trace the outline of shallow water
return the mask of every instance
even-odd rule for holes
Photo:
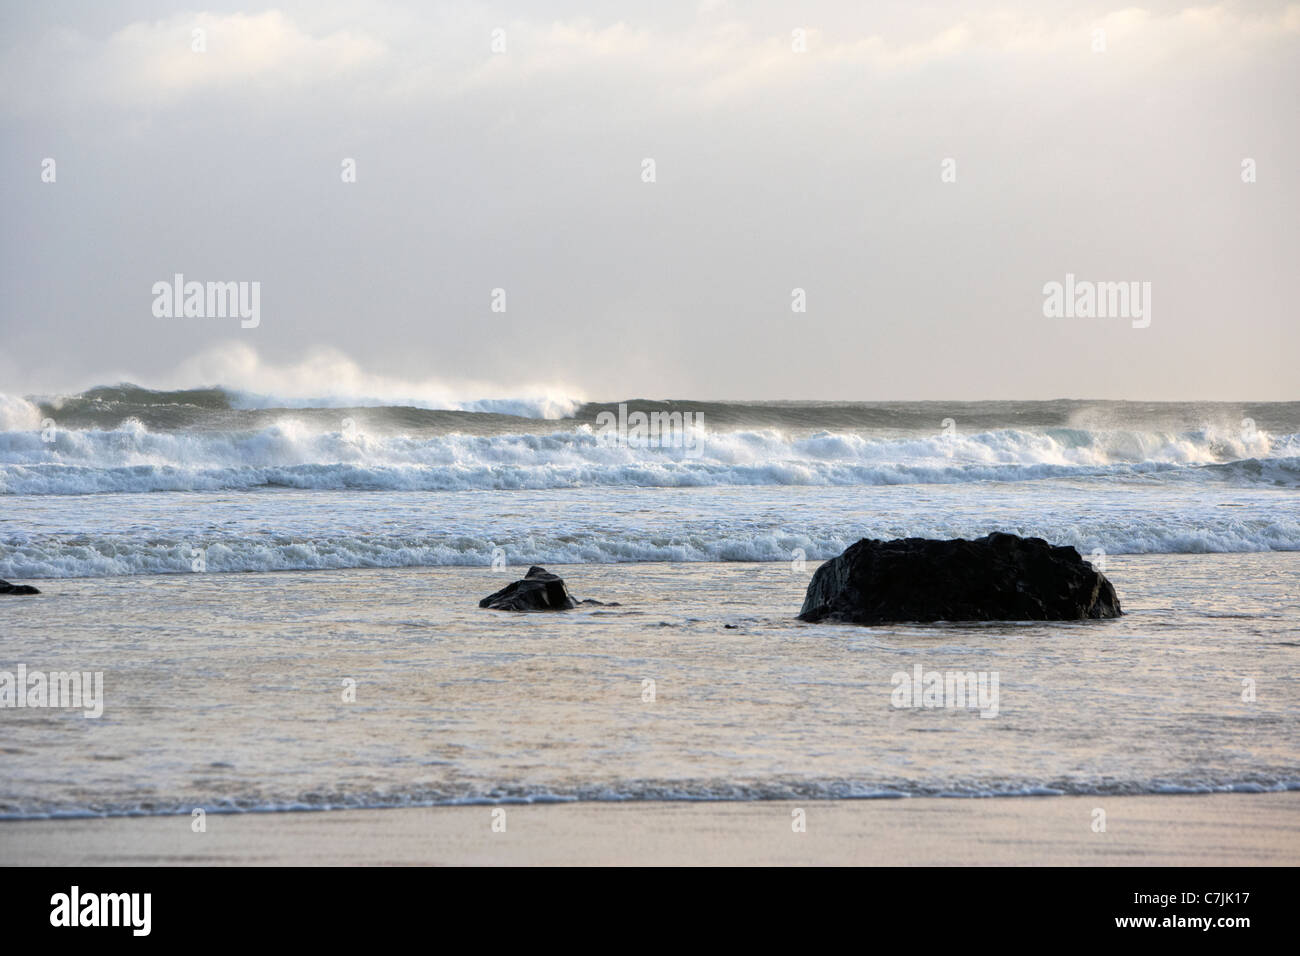
[[[7,816],[396,805],[491,800],[819,797],[903,794],[1116,793],[1300,787],[1300,554],[1292,553],[1109,556],[1107,570],[1128,613],[1120,620],[1069,624],[891,626],[872,628],[801,624],[793,619],[816,562],[555,565],[577,596],[619,601],[623,607],[525,615],[479,610],[476,601],[525,570],[454,567],[231,574],[204,573],[45,580],[39,599],[0,599],[0,669],[103,671],[105,707],[99,720],[72,710],[2,710],[0,812]],[[966,708],[895,708],[891,677],[918,664],[926,671],[998,674],[997,716]],[[356,681],[356,702],[343,701],[344,678]],[[1243,679],[1254,681],[1255,701],[1243,701]]]
[[[1296,655],[1300,648],[1300,404],[1065,402],[883,403],[630,402],[632,409],[704,415],[703,425],[647,442],[601,438],[600,420],[626,409],[573,403],[522,408],[475,402],[449,409],[284,403],[210,388],[165,393],[119,385],[74,396],[0,400],[0,577],[37,583],[44,595],[0,600],[0,671],[103,671],[104,716],[89,720],[74,710],[0,709],[0,814],[24,815],[392,805],[487,800],[809,797],[1286,788],[1300,785]],[[1111,575],[1128,616],[1089,624],[850,628],[794,622],[813,568],[860,537],[976,537],[996,529],[1073,545]],[[479,610],[476,602],[533,563],[562,571],[577,596],[619,601],[622,607],[525,617]],[[984,675],[984,706],[896,707],[894,674]],[[344,680],[355,681],[356,702],[343,701]]]

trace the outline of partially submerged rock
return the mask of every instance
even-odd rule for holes
[[[808,587],[799,620],[869,624],[893,622],[1075,620],[1119,617],[1122,612],[1114,588],[1105,576],[1084,561],[1074,547],[1056,547],[1039,538],[1022,538],[1014,534],[994,533],[979,539],[938,540],[910,538],[887,541],[862,539],[817,569]]]
[[[39,589],[29,585],[20,585],[12,584],[4,580],[0,580],[0,594],[21,595],[40,594]]]
[[[602,606],[602,602],[591,600],[578,601],[569,594],[564,581],[558,576],[539,566],[532,566],[523,579],[514,582],[480,601],[479,606],[483,608],[518,611],[564,610],[586,605]]]

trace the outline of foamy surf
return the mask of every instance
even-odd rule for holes
[[[509,564],[606,564],[635,562],[818,561],[832,556],[860,537],[976,537],[997,529],[1046,538],[1088,554],[1228,553],[1300,550],[1300,404],[1239,405],[1082,402],[840,403],[631,402],[593,405],[507,405],[465,399],[459,409],[380,405],[282,407],[286,396],[257,399],[226,387],[159,391],[121,384],[50,400],[6,398],[0,405],[0,576],[15,580],[190,573],[201,551],[206,572],[292,571]],[[626,420],[639,411],[699,422],[689,444],[609,439],[602,422]]]
[[[703,430],[689,447],[610,443],[589,423],[563,429],[504,432],[474,433],[465,429],[424,435],[372,425],[369,431],[350,418],[335,430],[289,416],[266,427],[235,431],[198,426],[168,431],[130,418],[113,429],[49,427],[0,432],[0,494],[29,495],[241,490],[272,487],[323,490],[496,490],[626,486],[661,487],[788,485],[814,486],[1036,481],[1047,479],[1120,479],[1220,481],[1286,487],[1300,486],[1300,435],[1257,432],[1246,438],[1205,428],[1181,433],[1065,429],[984,431],[966,434],[889,436],[824,430],[802,435],[771,429]]]
[[[295,534],[259,532],[215,533],[209,528],[197,528],[188,535],[153,533],[143,536],[102,533],[62,535],[0,533],[0,578],[16,580],[193,573],[196,551],[203,552],[203,570],[208,573],[339,570],[357,568],[490,567],[497,558],[510,566],[647,563],[769,562],[820,561],[833,557],[859,537],[895,538],[912,534],[938,538],[977,537],[990,527],[976,518],[938,519],[917,515],[901,520],[867,519],[846,530],[839,521],[814,521],[797,528],[778,530],[739,516],[722,525],[672,531],[615,526],[608,520],[598,527],[580,524],[487,534],[428,529],[422,511],[397,521],[410,526],[403,535],[366,532],[340,534],[311,529]],[[1129,527],[1108,527],[1105,520],[1082,524],[1041,515],[1016,530],[1077,548],[1086,558],[1096,550],[1108,555],[1167,553],[1243,553],[1300,550],[1300,517],[1212,515],[1192,528],[1167,515],[1133,518]]]
[[[403,792],[314,792],[271,800],[258,796],[213,796],[191,802],[91,802],[79,805],[0,806],[0,820],[71,819],[118,817],[191,816],[197,807],[211,814],[231,814],[469,806],[512,806],[568,803],[825,801],[923,798],[980,799],[1003,797],[1084,796],[1134,796],[1148,794],[1274,793],[1300,791],[1299,779],[1254,777],[1232,780],[1199,780],[1189,777],[1183,782],[1161,779],[1130,781],[1051,780],[1039,782],[1021,779],[944,781],[774,780],[729,783],[712,780],[628,781],[619,784],[560,788],[532,788],[516,785],[482,789],[415,789]]]

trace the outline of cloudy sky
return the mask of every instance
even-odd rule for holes
[[[0,11],[0,393],[42,393],[126,380],[153,386],[224,384],[268,393],[515,394],[544,388],[589,398],[968,398],[1296,399],[1300,325],[1295,288],[1300,250],[1300,4],[1208,4],[749,2],[284,2],[273,6],[45,0]],[[190,280],[260,282],[261,324],[245,330],[236,319],[155,317],[152,286],[178,273]],[[1082,280],[1151,282],[1151,325],[1138,329],[1126,318],[1045,318],[1043,286],[1070,273]],[[792,290],[804,289],[806,312],[792,311]],[[492,311],[493,289],[505,289],[505,312]]]

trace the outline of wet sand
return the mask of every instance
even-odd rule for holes
[[[193,832],[190,816],[7,821],[0,823],[0,863],[36,865],[1067,865],[1076,866],[1171,865],[1294,865],[1300,862],[1300,792],[1279,793],[1105,797],[1076,797],[683,803],[584,803],[207,815],[205,832]],[[1097,809],[1105,812],[1105,832],[1094,831]],[[794,831],[799,811],[803,811],[805,832]]]

